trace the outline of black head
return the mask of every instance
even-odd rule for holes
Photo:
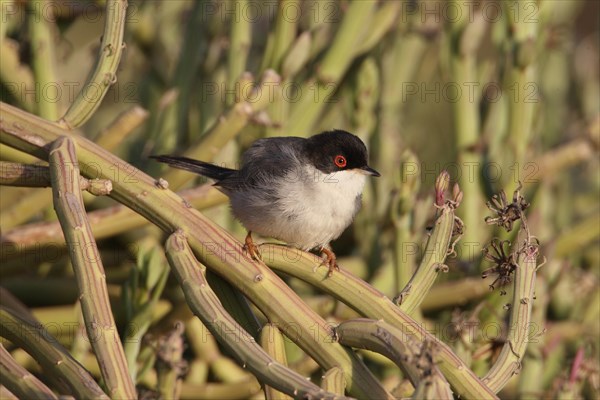
[[[331,173],[346,170],[358,170],[366,174],[376,176],[381,176],[377,171],[368,166],[368,158],[366,146],[359,137],[342,130],[334,130],[315,135],[307,139],[305,150],[309,161],[319,170],[324,173]]]

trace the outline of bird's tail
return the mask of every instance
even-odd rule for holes
[[[205,162],[184,157],[164,155],[149,156],[149,157],[160,162],[168,164],[172,167],[189,171],[219,181],[230,177],[237,172],[236,170],[218,166],[210,163]]]

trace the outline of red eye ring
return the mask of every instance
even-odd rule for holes
[[[337,167],[342,168],[346,166],[347,164],[346,158],[345,157],[341,155],[337,155],[334,159],[334,162]]]

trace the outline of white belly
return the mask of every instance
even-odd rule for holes
[[[344,171],[327,175],[313,169],[299,174],[290,174],[277,189],[274,194],[260,193],[260,191],[247,191],[230,194],[233,213],[247,229],[264,236],[272,237],[304,250],[326,245],[338,237],[349,226],[360,207],[360,199],[366,178],[363,174],[353,171]]]

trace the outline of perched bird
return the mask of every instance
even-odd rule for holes
[[[231,169],[184,157],[161,155],[151,157],[170,166],[200,174],[216,181],[215,186],[230,198],[232,213],[248,231],[243,249],[254,259],[260,259],[260,254],[252,239],[251,232],[285,241],[290,245],[303,250],[317,249],[326,256],[324,262],[329,268],[329,274],[339,269],[335,255],[328,245],[331,241],[338,238],[351,223],[361,206],[361,196],[368,175],[379,177],[379,173],[368,165],[366,145],[356,136],[340,129],[316,134],[310,138],[290,137],[276,137],[259,139],[244,153],[240,170]]]

